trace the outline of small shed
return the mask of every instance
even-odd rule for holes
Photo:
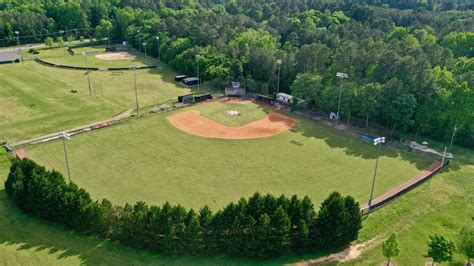
[[[175,80],[176,82],[180,82],[188,76],[184,75],[177,75],[176,77],[175,75]]]
[[[185,78],[182,80],[184,84],[188,86],[192,86],[196,85],[201,82],[200,81],[197,77],[188,77],[190,78]]]
[[[205,93],[207,94],[198,95],[194,97],[194,101],[196,102],[200,102],[205,101],[212,99],[212,95],[209,93]]]

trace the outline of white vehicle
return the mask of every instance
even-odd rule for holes
[[[293,96],[285,93],[278,93],[276,99],[278,102],[289,105],[289,103],[290,105],[293,99]]]

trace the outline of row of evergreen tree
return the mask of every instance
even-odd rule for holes
[[[118,241],[131,246],[170,254],[203,255],[225,254],[233,256],[256,258],[269,258],[283,256],[290,253],[306,253],[342,247],[357,239],[362,220],[359,205],[351,196],[344,197],[335,191],[322,203],[317,213],[312,202],[307,196],[300,200],[297,196],[290,197],[255,194],[247,199],[242,198],[236,203],[231,203],[221,210],[214,213],[206,206],[198,211],[186,210],[183,206],[166,203],[161,206],[148,206],[143,202],[138,202],[134,205],[116,206],[105,199],[100,202],[92,200],[88,192],[71,182],[67,182],[60,172],[47,170],[30,159],[15,159],[5,184],[7,193],[19,208],[40,218],[69,227],[76,231]]]

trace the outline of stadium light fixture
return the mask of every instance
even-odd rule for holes
[[[385,137],[380,137],[375,139],[374,138],[373,143],[376,147],[377,145],[377,154],[375,167],[372,185],[371,192],[368,203],[368,212],[370,213],[373,196],[374,189],[377,171],[379,158],[380,154],[380,146],[385,143]]]
[[[335,76],[341,79],[339,94],[338,107],[337,111],[336,124],[337,125],[339,124],[340,114],[340,109],[342,93],[342,82],[343,80],[348,78],[348,74],[340,72],[337,72]]]
[[[277,95],[279,92],[280,80],[280,76],[281,70],[282,60],[280,59],[279,58],[276,62],[278,66],[278,73],[277,88]]]
[[[14,31],[14,33],[18,36],[16,37],[17,41],[17,45],[18,53],[20,57],[20,60],[23,64],[23,59],[21,54],[20,41],[20,37],[19,39],[20,32],[18,31]]]
[[[197,72],[198,82],[198,94],[200,93],[200,89],[201,81],[200,77],[199,64],[199,60],[201,57],[202,56],[198,54],[199,55],[196,55]]]
[[[138,119],[139,113],[139,105],[137,89],[136,74],[136,69],[140,69],[142,67],[136,65],[128,67],[131,69],[133,69],[134,77],[135,96],[136,102],[137,117]]]
[[[458,130],[457,125],[458,124],[455,124],[453,129],[450,143],[448,151],[450,154],[452,146],[454,139],[456,131]]]
[[[157,57],[159,61],[160,59],[160,43],[159,39],[160,40],[159,36],[154,37],[156,38],[157,42]]]
[[[145,56],[145,61],[148,65],[147,51],[146,49],[147,43],[145,42],[143,43],[142,44],[144,48]]]
[[[69,182],[71,182],[71,177],[69,164],[68,159],[67,151],[66,146],[66,141],[64,140],[69,140],[71,139],[71,135],[69,133],[65,132],[60,132],[59,135],[59,139],[60,137],[63,141],[63,143],[65,158],[68,175]]]
[[[141,53],[141,42],[140,33],[140,29],[137,29],[138,37],[139,52]]]

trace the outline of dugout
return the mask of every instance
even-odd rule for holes
[[[182,81],[184,85],[191,86],[198,85],[196,84],[200,83],[200,81],[197,77],[192,77],[188,78],[184,78]]]
[[[178,96],[178,102],[181,103],[193,103],[194,101],[193,95],[191,94],[188,94],[184,95]]]
[[[196,102],[200,102],[205,101],[212,99],[212,95],[209,93],[205,93],[207,94],[198,95],[194,97],[194,101]]]
[[[256,101],[259,102],[272,105],[274,104],[274,99],[271,97],[265,95],[259,94],[258,94],[256,98]]]
[[[180,82],[188,76],[184,75],[177,75],[176,77],[175,75],[175,80],[176,82]]]

